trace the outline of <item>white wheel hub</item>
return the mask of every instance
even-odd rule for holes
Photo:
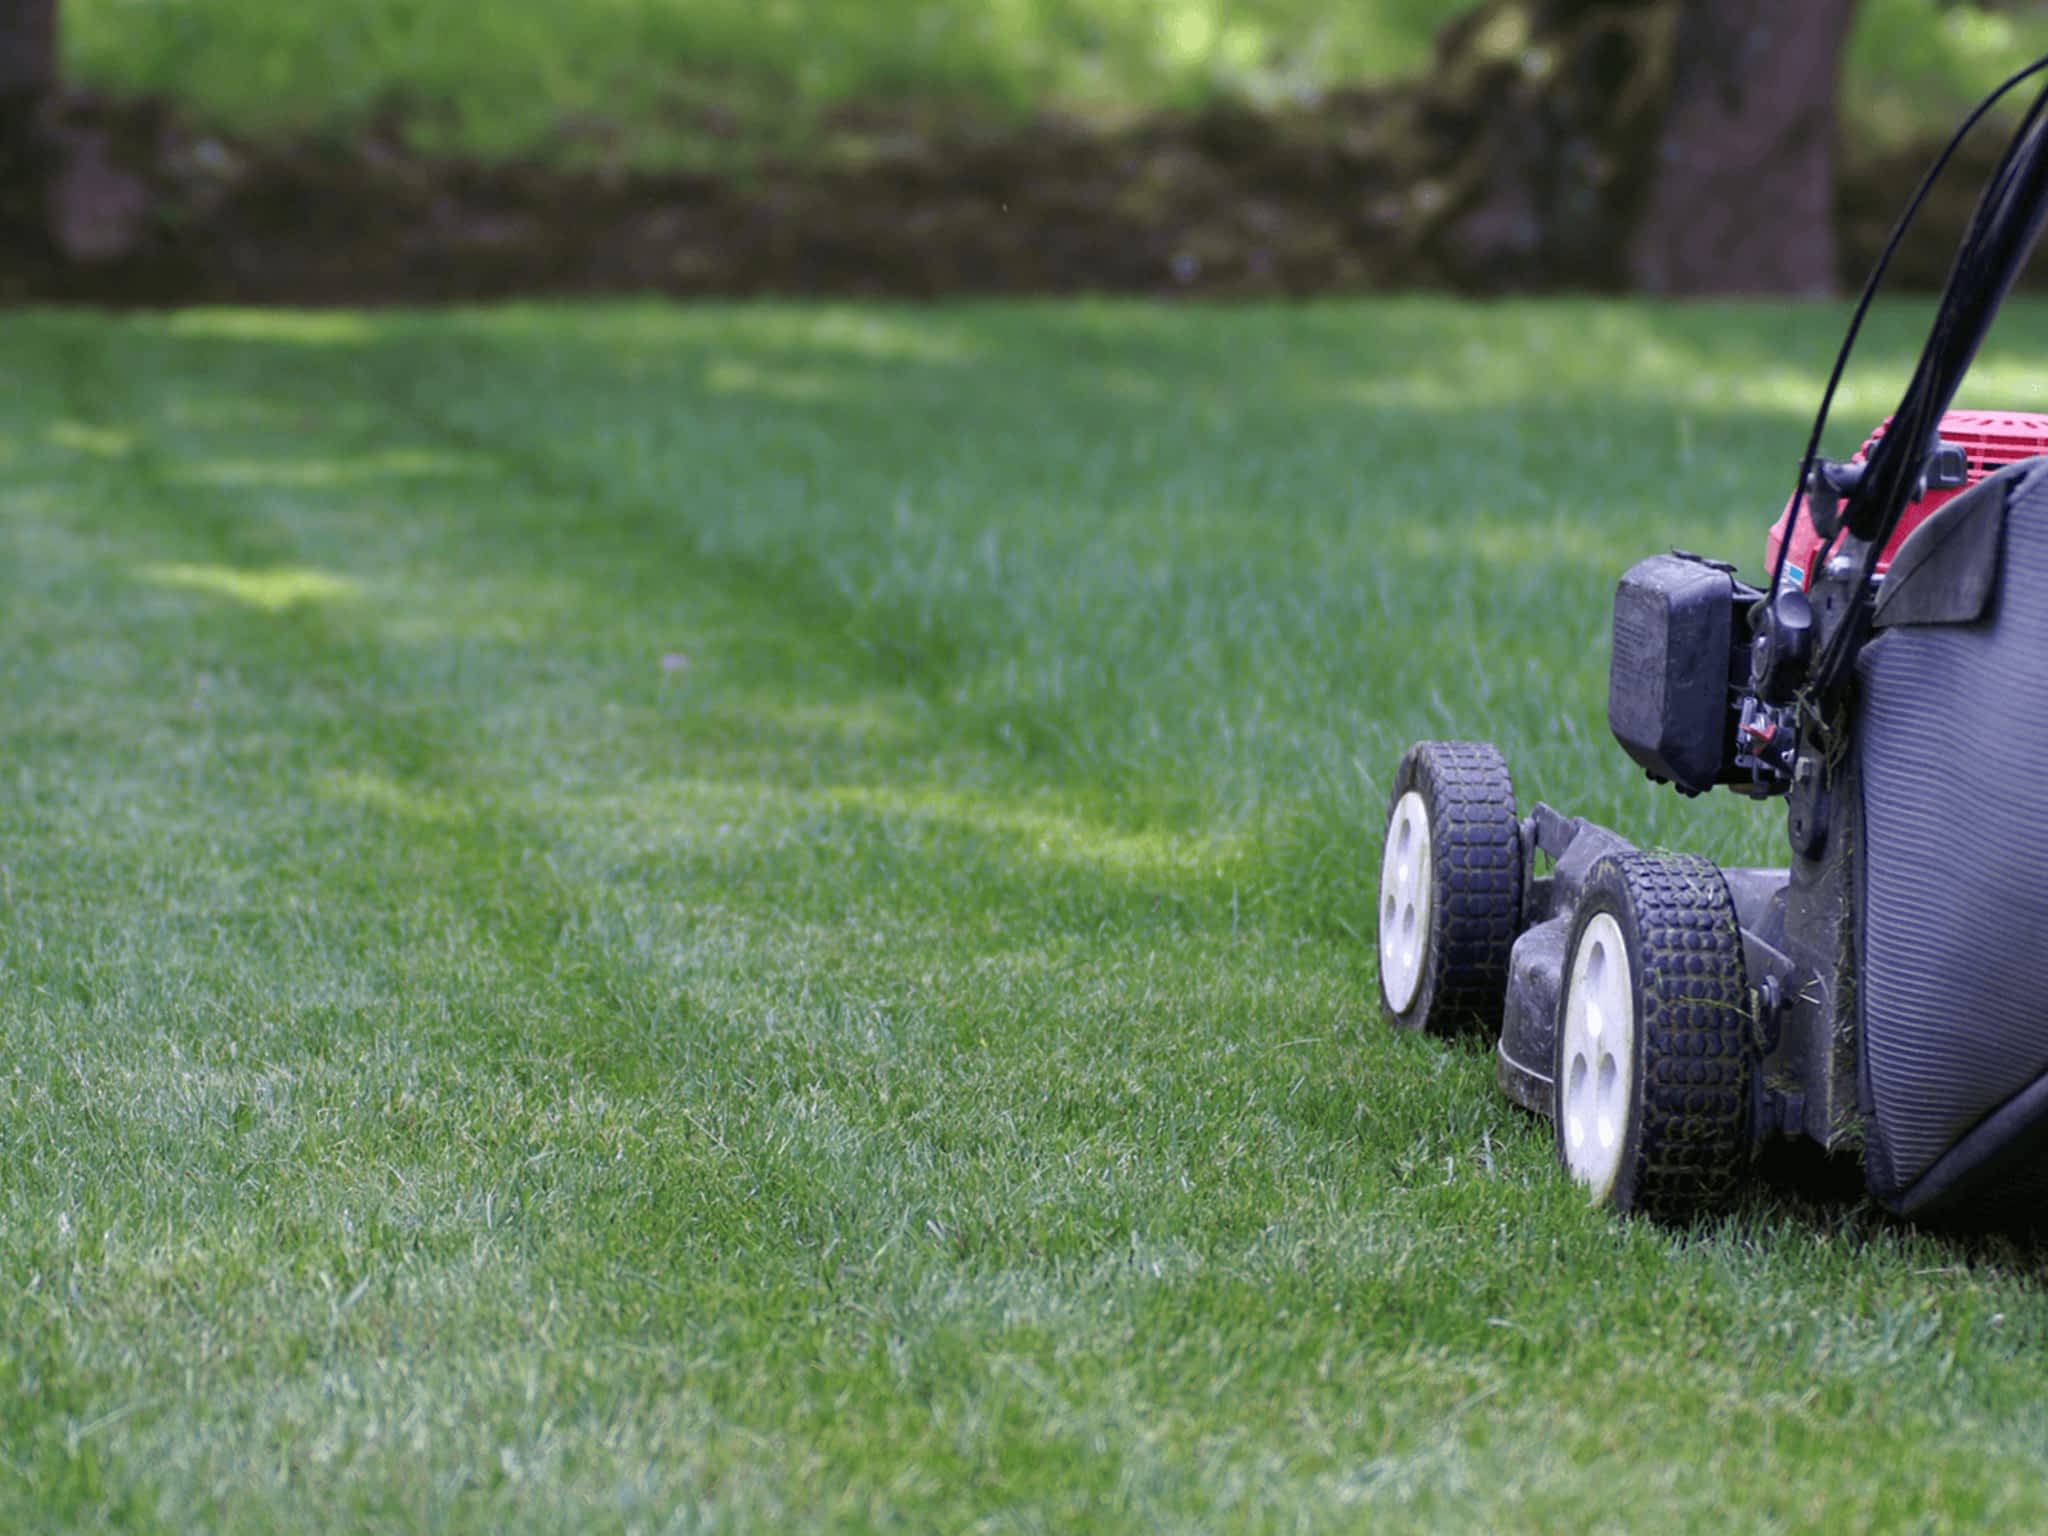
[[[1389,823],[1381,872],[1378,942],[1380,972],[1386,998],[1396,1013],[1405,1013],[1415,1000],[1428,959],[1433,883],[1432,846],[1427,806],[1419,792],[1411,790],[1399,798]]]
[[[1587,1186],[1596,1204],[1609,1198],[1620,1170],[1635,1089],[1636,1003],[1623,932],[1613,916],[1601,911],[1586,924],[1572,957],[1568,981],[1556,1109],[1568,1169],[1573,1178]]]

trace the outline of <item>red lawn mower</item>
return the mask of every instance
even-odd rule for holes
[[[1973,113],[1923,181],[1860,299],[1811,432],[1792,499],[1770,535],[1763,589],[1738,581],[1733,565],[1680,551],[1644,559],[1622,576],[1614,597],[1608,719],[1619,744],[1650,776],[1692,796],[1718,788],[1786,802],[1787,866],[1747,870],[1635,847],[1615,832],[1540,804],[1520,816],[1506,763],[1491,744],[1423,742],[1406,752],[1393,781],[1378,894],[1381,1006],[1396,1027],[1491,1037],[1507,1097],[1553,1121],[1559,1161],[1599,1204],[1680,1220],[1729,1197],[1766,1140],[1805,1137],[1830,1150],[1859,1149],[1871,1194],[1900,1214],[2013,1223],[2048,1213],[2048,705],[2048,416],[1950,410],[1956,390],[2048,214],[2048,89],[2026,111],[1973,215],[1916,369],[1896,410],[1851,459],[1833,462],[1817,452],[1830,404],[1890,253],[1962,137],[2004,93],[2048,69],[2047,57],[2012,77]]]

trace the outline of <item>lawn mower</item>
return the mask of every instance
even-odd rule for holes
[[[2048,214],[2048,88],[2026,110],[1975,209],[1911,380],[1890,418],[1846,461],[1819,454],[1829,408],[1889,256],[1964,134],[2008,91],[2048,69],[2048,57],[2016,74],[1972,113],[1922,182],[1862,294],[1818,410],[1789,503],[1768,537],[1766,584],[1748,586],[1729,563],[1681,551],[1645,558],[1621,576],[1614,595],[1607,720],[1622,749],[1651,777],[1688,796],[1719,790],[1785,802],[1787,865],[1746,869],[1634,846],[1617,832],[1540,804],[1521,816],[1502,754],[1483,742],[1421,742],[1405,753],[1392,782],[1377,900],[1382,1011],[1399,1028],[1490,1037],[1505,1095],[1552,1122],[1558,1159],[1599,1205],[1681,1221],[1732,1196],[1766,1142],[1805,1137],[1832,1152],[1860,1151],[1867,1189],[1890,1210],[1915,1217],[2024,1222],[2048,1210],[2048,705],[2048,416],[1951,410],[1961,380]]]

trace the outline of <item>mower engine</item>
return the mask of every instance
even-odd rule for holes
[[[1622,576],[1614,601],[1608,715],[1610,728],[1623,749],[1654,779],[1694,796],[1721,785],[1760,796],[1778,791],[1785,769],[1781,750],[1790,741],[1783,720],[1754,707],[1744,719],[1743,695],[1753,669],[1748,616],[1765,594],[1737,580],[1733,564],[1676,551],[1644,560]],[[1905,540],[1943,506],[1993,474],[2048,451],[2048,414],[1950,411],[1941,420],[1939,441],[1930,456],[1925,493],[1901,515],[1898,527],[1878,553],[1874,574],[1881,581]],[[1796,497],[1769,531],[1765,567],[1776,567],[1789,526],[1792,541],[1785,553],[1785,580],[1810,595],[1827,555],[1804,496]],[[1862,466],[1891,423],[1886,419],[1848,464]],[[1786,642],[1804,656],[1812,641],[1811,622]]]
[[[2048,414],[1950,411],[1941,419],[1939,448],[1930,465],[1925,495],[1905,509],[1891,538],[1880,553],[1875,573],[1883,576],[1899,546],[1925,520],[1969,486],[1973,486],[1997,470],[2048,451]],[[1776,567],[1788,527],[1792,527],[1791,547],[1786,553],[1785,577],[1801,587],[1808,586],[1823,544],[1801,497],[1795,498],[1772,527],[1766,544],[1766,568]],[[1863,465],[1892,423],[1888,417],[1868,438],[1850,462]]]

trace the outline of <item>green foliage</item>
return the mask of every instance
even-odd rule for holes
[[[1935,7],[1930,0],[1863,0],[1847,64],[1846,119],[1857,131],[1896,141],[1949,125],[1946,121],[2034,58],[2048,52],[2048,12],[2039,7],[1980,7],[1964,3]]]
[[[1111,114],[1234,94],[1265,100],[1424,68],[1433,34],[1465,0],[1389,0],[1335,7],[1317,0],[568,0],[500,0],[478,7],[445,0],[334,0],[318,5],[280,5],[271,0],[65,0],[67,66],[82,80],[124,89],[167,91],[221,124],[249,133],[346,131],[389,103],[406,107],[412,131],[428,146],[496,154],[616,155],[651,164],[702,152],[707,126],[751,139],[800,136],[822,110],[846,101],[972,102],[1000,113],[1047,105]],[[1851,53],[1849,119],[1855,130],[1897,135],[1944,122],[2027,55],[2048,48],[2048,18],[1924,0],[1867,0]]]
[[[1141,109],[1236,91],[1261,96],[1407,72],[1425,61],[1431,32],[1460,0],[1413,0],[1335,8],[1309,0],[634,0],[506,0],[480,7],[435,0],[339,0],[316,6],[278,6],[267,0],[66,0],[68,64],[82,78],[126,88],[168,90],[228,124],[258,133],[348,126],[389,100],[413,107],[430,142],[497,153],[546,149],[556,129],[595,117],[624,125],[634,155],[659,157],[716,112],[751,134],[849,99],[969,100],[1002,112],[1051,103],[1098,111]]]
[[[1487,1054],[1389,1034],[1375,1017],[1369,938],[1384,779],[1414,736],[1490,735],[1534,796],[1721,858],[1772,855],[1773,810],[1653,791],[1604,738],[1604,624],[1615,571],[1676,542],[1757,561],[1841,317],[1830,308],[1388,304],[1209,311],[1102,305],[902,310],[629,307],[415,316],[225,314],[0,317],[0,670],[9,704],[0,828],[0,1297],[0,1525],[8,1529],[1401,1528],[2034,1528],[2048,1518],[2039,1251],[1914,1234],[1780,1177],[1715,1227],[1675,1234],[1590,1213],[1552,1168],[1547,1131],[1498,1099]],[[1889,405],[1922,314],[1885,310],[1841,411],[1840,448]],[[1972,401],[2039,404],[2048,308],[2018,307]]]

